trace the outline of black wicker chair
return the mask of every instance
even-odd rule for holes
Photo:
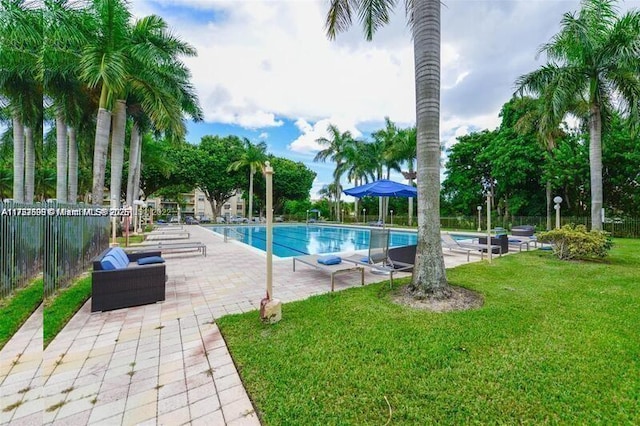
[[[499,246],[501,247],[495,247],[491,250],[493,254],[500,254],[500,255],[508,253],[509,249],[509,244],[508,237],[505,233],[501,235],[497,236],[491,238],[491,245]],[[487,245],[487,237],[480,237],[478,243],[481,245]],[[486,247],[482,252],[487,252]]]
[[[164,263],[145,265],[139,265],[135,262],[141,258],[161,255],[160,251],[150,252],[130,253],[126,255],[131,263],[127,268],[112,270],[102,270],[101,259],[110,252],[108,248],[93,260],[91,312],[105,311],[153,303],[165,300],[166,267]]]

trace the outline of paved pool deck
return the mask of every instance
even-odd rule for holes
[[[260,425],[259,419],[241,381],[223,338],[215,322],[220,316],[257,310],[265,292],[266,255],[236,241],[224,242],[222,237],[200,226],[189,226],[190,240],[207,244],[207,258],[196,252],[166,254],[167,276],[166,300],[161,303],[106,312],[90,313],[90,300],[77,313],[46,349],[42,352],[42,308],[38,309],[1,351],[2,367],[0,371],[1,424],[22,425]],[[324,272],[301,266],[293,273],[291,258],[273,260],[273,295],[285,303],[330,291],[330,276]],[[336,275],[336,291],[360,285],[360,274],[356,272]],[[445,252],[445,263],[448,268],[466,263],[466,255]],[[385,278],[366,271],[365,283],[379,282]],[[472,256],[471,261],[480,260],[480,256]]]

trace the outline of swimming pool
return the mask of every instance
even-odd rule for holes
[[[369,229],[348,227],[305,225],[282,225],[273,227],[273,252],[276,257],[289,257],[310,254],[323,254],[354,251],[369,249]],[[215,226],[206,228],[220,234],[224,234],[224,228],[232,229],[229,235],[238,240],[253,247],[266,251],[266,226],[245,226],[229,227]],[[416,244],[418,235],[414,232],[391,231],[390,236],[390,246],[392,247]]]

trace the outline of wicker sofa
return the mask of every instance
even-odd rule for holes
[[[145,265],[138,265],[137,261],[143,258],[160,256],[161,252],[157,251],[149,252],[131,253],[127,254],[119,248],[110,248],[105,250],[93,260],[91,312],[105,311],[153,303],[165,300],[166,267],[164,263],[157,263]],[[128,264],[124,267],[119,267],[115,269],[110,269],[108,263],[104,263],[106,255],[113,255],[113,250],[119,250],[119,256],[123,252]]]

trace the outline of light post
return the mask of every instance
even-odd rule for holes
[[[141,200],[134,200],[133,203],[135,207],[135,209],[134,214],[135,212],[134,222],[135,232],[137,233],[141,233],[142,231],[141,225],[142,219],[142,217],[140,209],[142,208],[146,208],[147,206],[145,202]]]
[[[306,213],[306,222],[308,225],[309,221],[309,211],[307,208]]]
[[[341,212],[342,214],[341,219],[341,223],[344,223],[344,209],[342,209]]]
[[[556,196],[553,200],[555,204],[554,208],[556,211],[556,229],[560,229],[560,204],[561,204],[563,200],[560,196]]]
[[[481,219],[482,205],[478,205],[477,207],[478,215],[478,226],[477,231],[480,232],[481,232]]]
[[[391,221],[390,225],[391,224],[392,227],[393,225],[393,210],[390,210]]]
[[[366,208],[364,208],[362,209],[363,213],[363,223],[366,223]]]
[[[265,164],[266,202],[266,294],[266,298],[262,299],[260,305],[260,316],[262,321],[269,324],[277,323],[282,318],[281,305],[281,300],[273,298],[273,246],[272,242],[273,238],[273,188],[272,184],[273,170],[268,160]]]

